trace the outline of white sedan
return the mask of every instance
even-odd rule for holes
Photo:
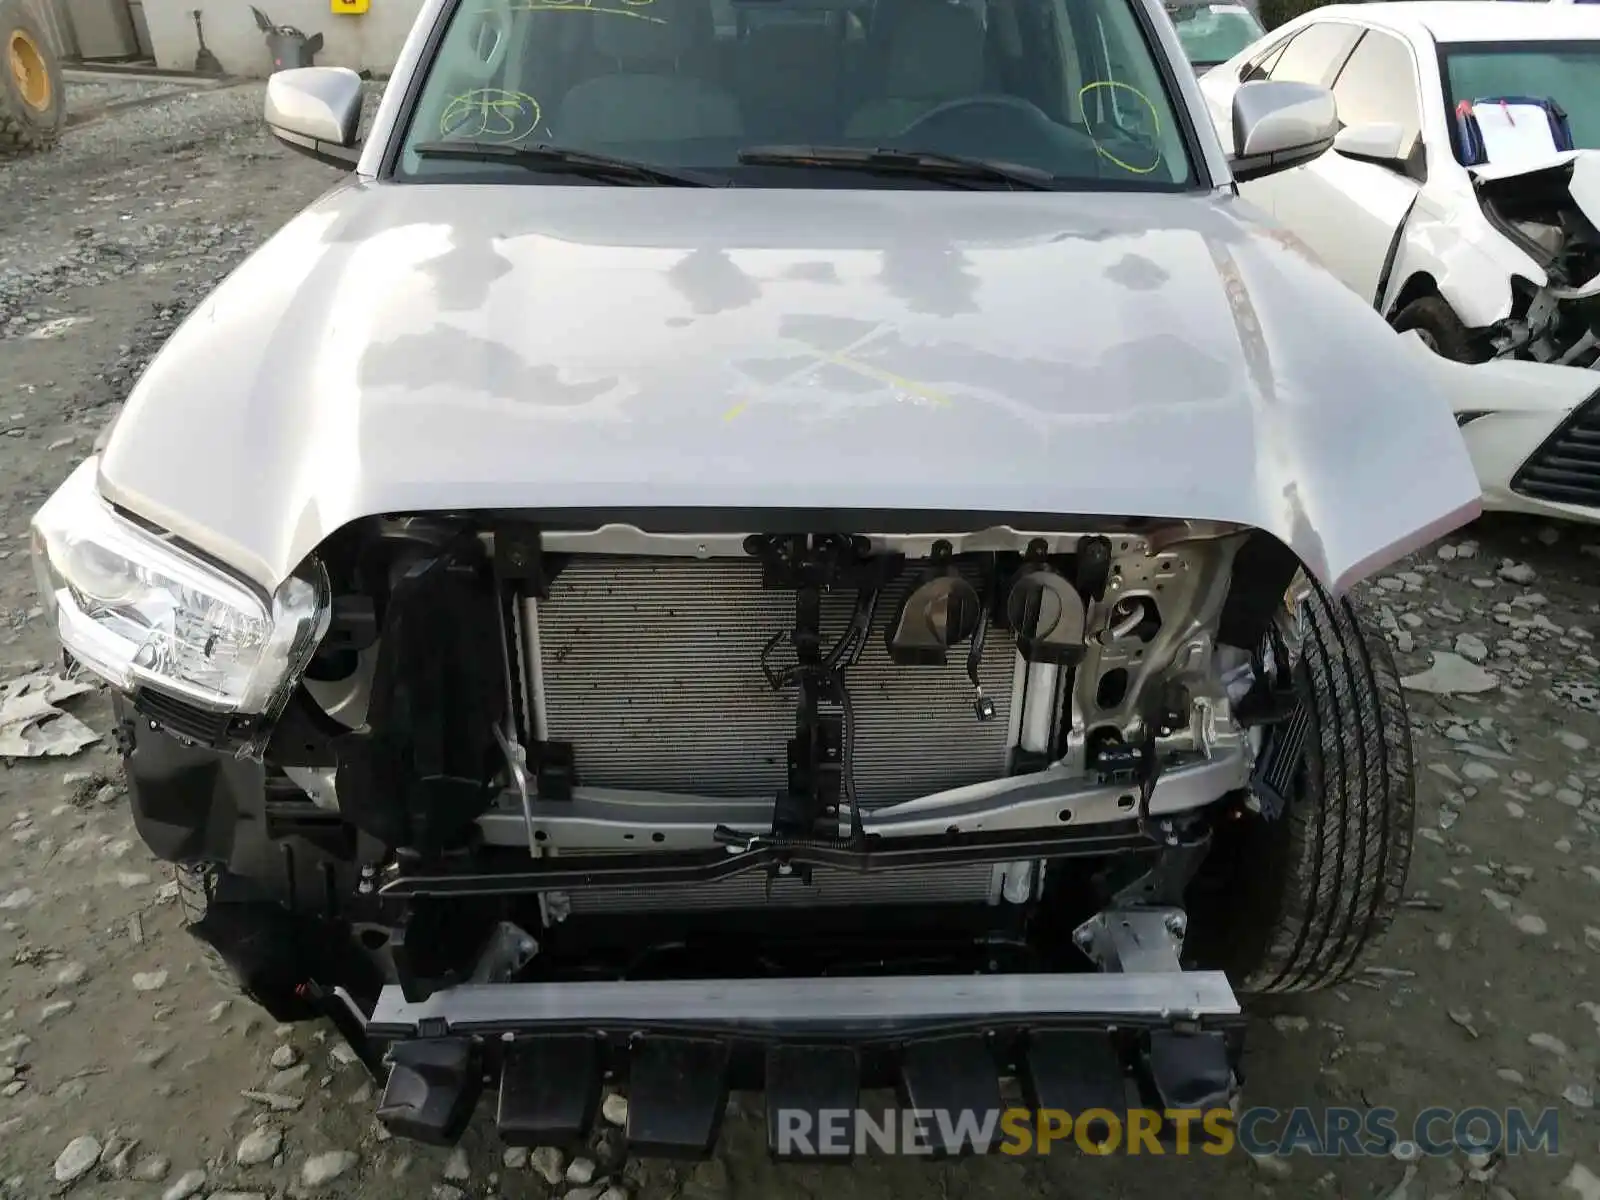
[[[1400,330],[1413,330],[1426,346],[1460,363],[1518,360],[1546,368],[1461,376],[1457,414],[1485,485],[1485,506],[1600,520],[1600,7],[1445,0],[1327,6],[1287,23],[1201,77],[1202,91],[1226,142],[1233,94],[1247,80],[1286,79],[1332,86],[1342,127],[1332,151],[1303,166],[1239,186],[1243,197],[1276,217],[1349,286],[1370,300]]]

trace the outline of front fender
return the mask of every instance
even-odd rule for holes
[[[1386,317],[1393,317],[1399,298],[1413,279],[1427,275],[1463,324],[1470,329],[1485,328],[1512,316],[1513,296],[1511,280],[1520,275],[1537,287],[1545,285],[1548,276],[1533,259],[1494,229],[1476,206],[1470,211],[1441,211],[1432,204],[1419,199],[1404,227],[1387,291],[1379,307]]]

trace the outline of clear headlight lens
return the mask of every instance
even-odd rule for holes
[[[32,524],[32,550],[41,601],[54,620],[60,640],[75,659],[119,689],[130,692],[147,685],[213,711],[275,717],[306,666],[328,623],[327,581],[318,567],[311,578],[290,577],[270,600],[240,580],[116,514],[97,492],[95,458],[79,466],[37,513]]]

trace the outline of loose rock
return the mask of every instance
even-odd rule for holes
[[[1575,1163],[1561,1184],[1564,1189],[1574,1194],[1581,1200],[1600,1200],[1600,1178],[1581,1163]]]
[[[102,1144],[92,1136],[85,1135],[73,1139],[61,1152],[54,1164],[54,1177],[57,1183],[70,1184],[91,1171],[99,1161],[103,1150]]]
[[[259,1165],[271,1161],[278,1153],[282,1147],[283,1137],[282,1132],[271,1126],[261,1126],[244,1137],[235,1150],[235,1160],[238,1165],[245,1166]]]
[[[611,1093],[606,1096],[602,1105],[602,1115],[604,1120],[613,1125],[619,1127],[625,1126],[627,1121],[628,1103],[626,1097],[618,1093]]]
[[[529,1154],[529,1167],[548,1184],[552,1186],[560,1185],[564,1178],[564,1159],[561,1151],[553,1147],[537,1147]]]
[[[131,1170],[131,1178],[143,1182],[158,1182],[166,1177],[171,1167],[170,1159],[160,1154],[151,1154],[140,1160]]]
[[[301,1181],[304,1186],[313,1188],[322,1186],[338,1178],[355,1167],[359,1160],[358,1155],[351,1151],[335,1150],[312,1156],[304,1163],[301,1173]]]
[[[162,1193],[161,1200],[188,1200],[200,1191],[205,1183],[206,1175],[203,1170],[194,1169],[184,1173]]]
[[[1567,1056],[1569,1052],[1568,1048],[1564,1042],[1552,1035],[1541,1032],[1536,1032],[1528,1036],[1528,1044],[1535,1047],[1563,1057]]]

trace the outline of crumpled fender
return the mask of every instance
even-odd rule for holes
[[[1433,277],[1440,293],[1468,328],[1483,328],[1510,317],[1512,308],[1511,278],[1521,276],[1537,287],[1549,286],[1548,274],[1534,258],[1484,220],[1476,197],[1451,200],[1423,194],[1407,219],[1380,311],[1390,314],[1405,283],[1420,272]],[[1567,187],[1577,208],[1594,224],[1600,227],[1600,150],[1568,151],[1534,167],[1498,168],[1491,165],[1469,168],[1469,172],[1486,190],[1502,191],[1546,173],[1571,168]],[[1600,294],[1599,276],[1576,286],[1550,289],[1558,299],[1581,299]]]
[[[1511,316],[1513,300],[1511,278],[1521,276],[1540,287],[1549,281],[1545,271],[1530,256],[1485,222],[1476,208],[1463,220],[1454,207],[1443,211],[1424,196],[1408,216],[1380,311],[1391,315],[1403,286],[1417,274],[1426,274],[1435,281],[1439,292],[1467,328],[1484,328]]]

